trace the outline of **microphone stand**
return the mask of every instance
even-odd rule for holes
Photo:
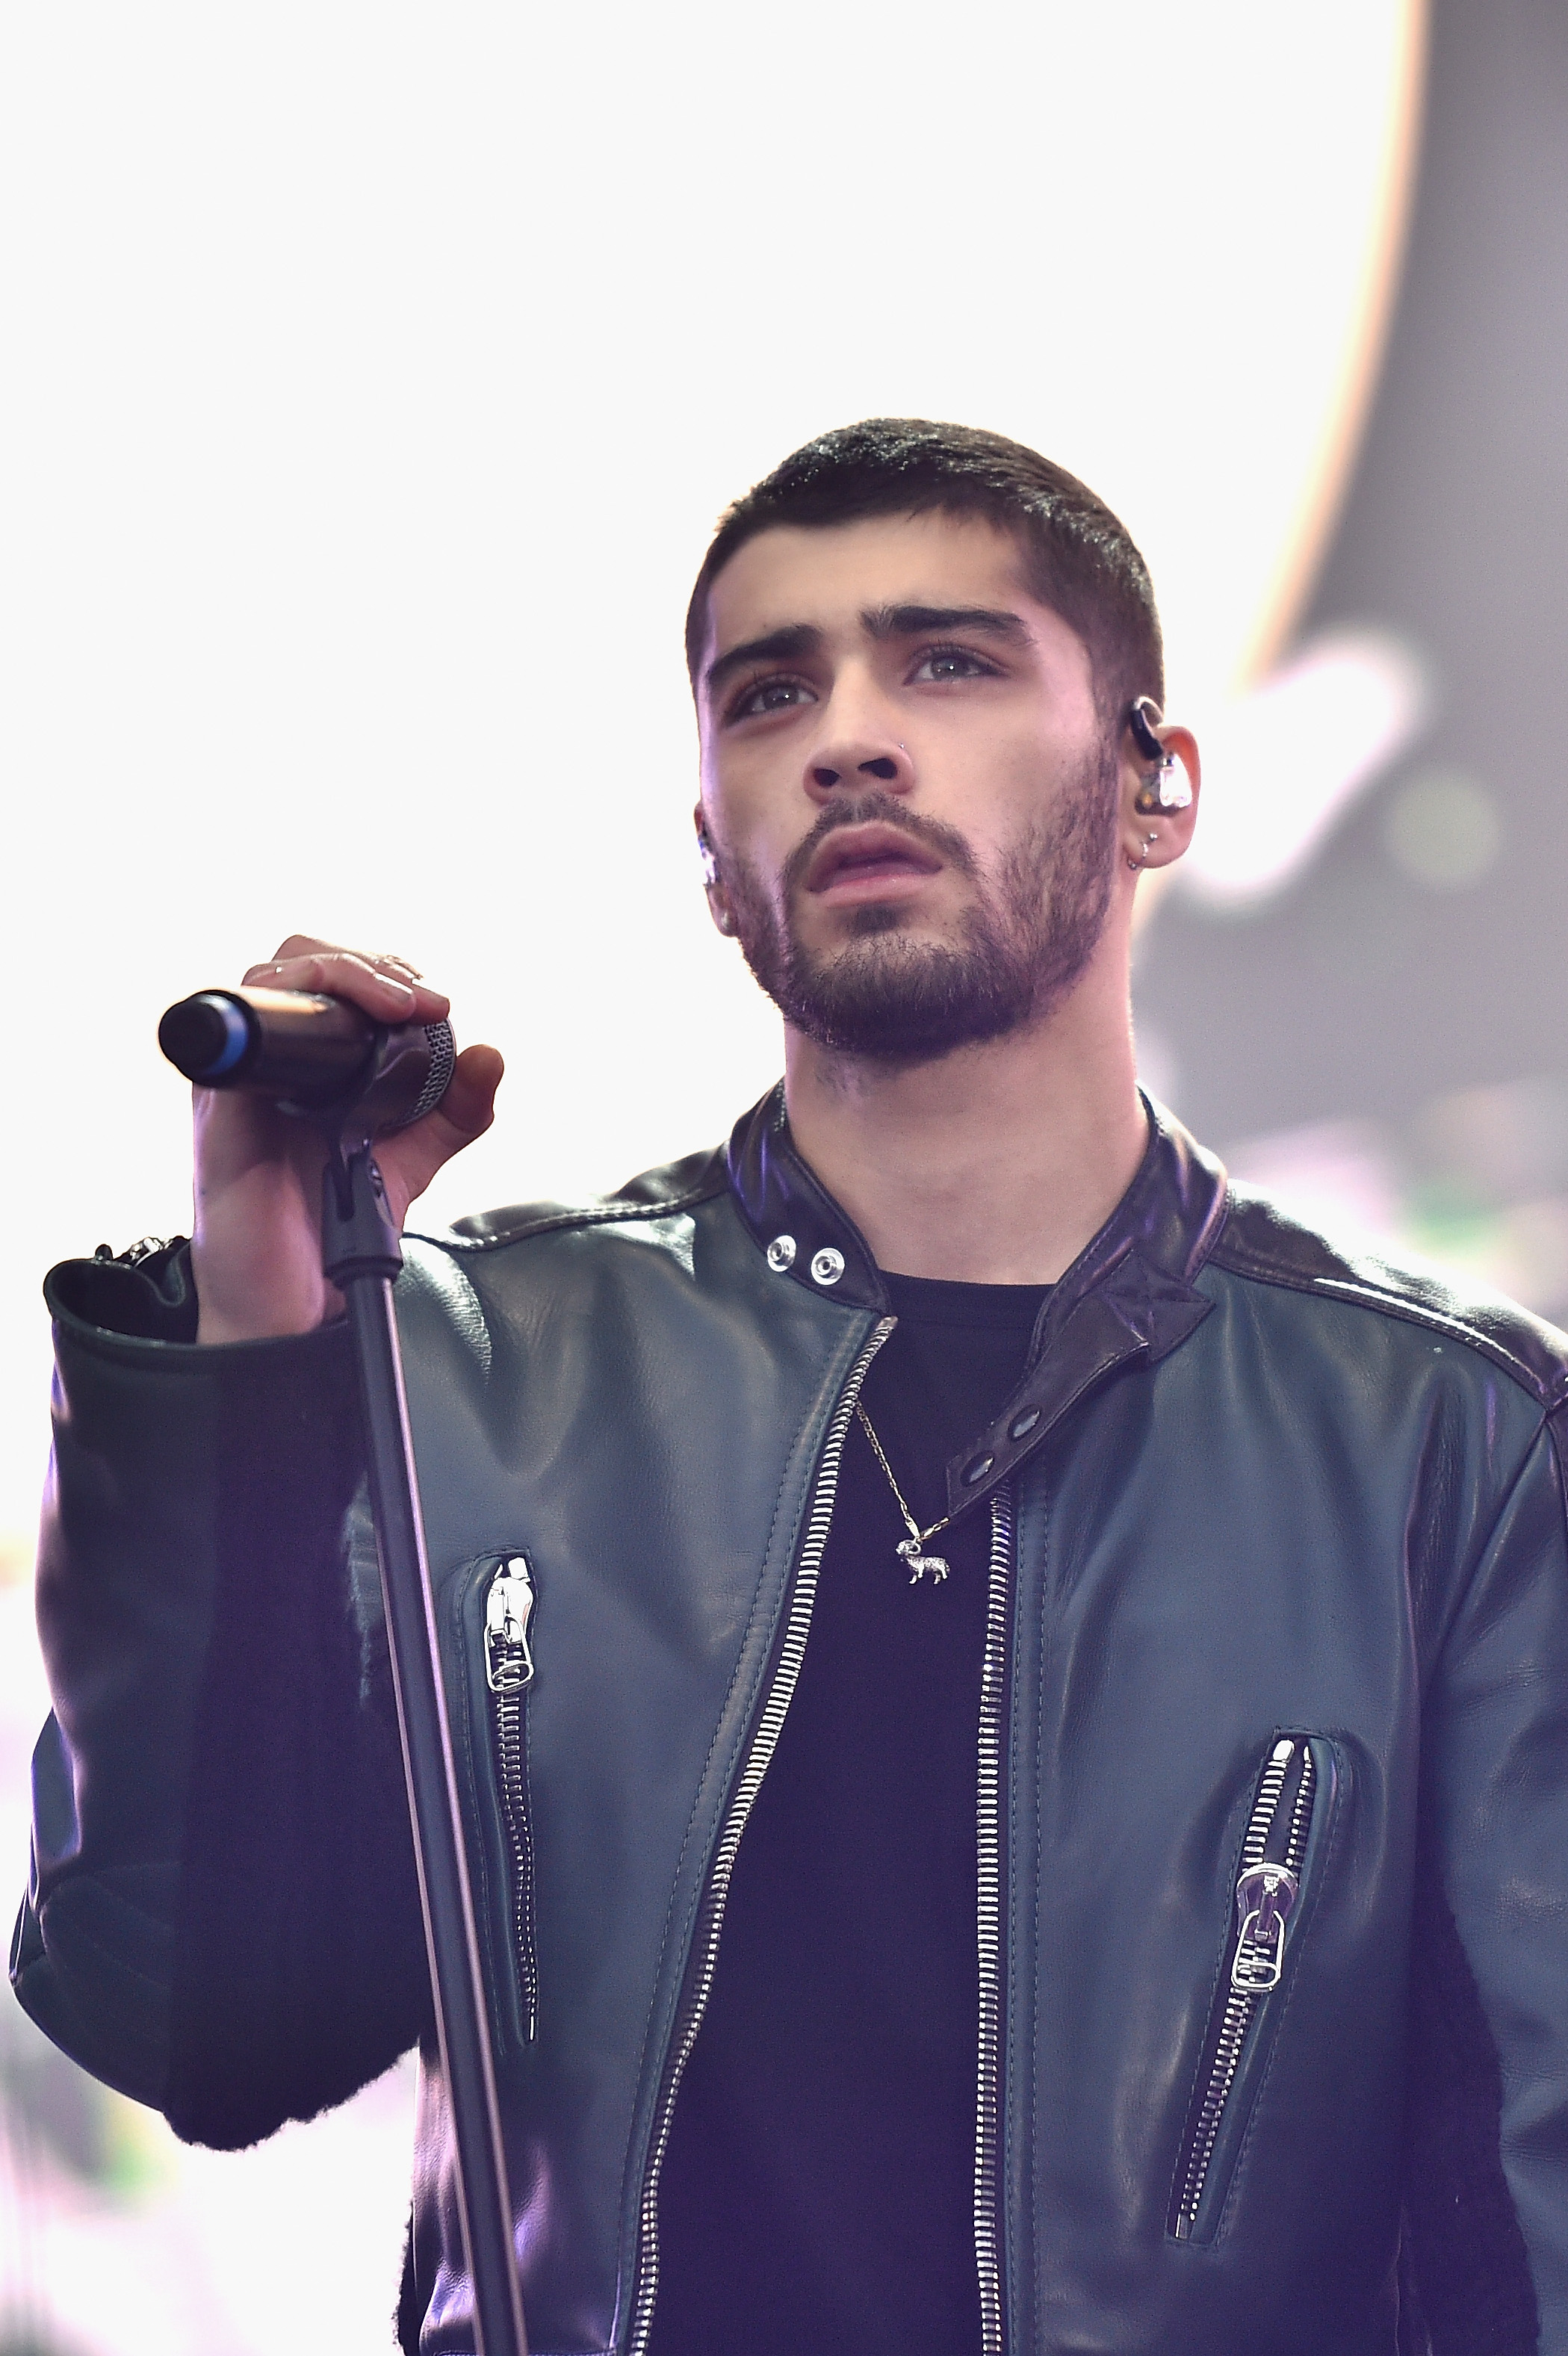
[[[388,1212],[382,1180],[367,1141],[345,1152],[343,1138],[329,1131],[323,1205],[323,1269],[346,1299],[367,1429],[371,1493],[439,2045],[454,2121],[459,2213],[474,2294],[478,2356],[528,2356],[486,2005],[453,1752],[440,1672],[435,1613],[392,1286],[403,1263],[399,1236]]]

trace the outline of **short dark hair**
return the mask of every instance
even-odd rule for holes
[[[1153,587],[1144,560],[1120,519],[1076,477],[1026,446],[984,430],[914,419],[876,418],[832,431],[800,446],[723,515],[695,582],[686,620],[687,662],[694,691],[707,636],[709,591],[718,573],[747,541],[773,526],[825,527],[877,516],[936,511],[984,516],[1020,543],[1030,593],[1062,616],[1088,648],[1098,703],[1108,723],[1119,723],[1138,694],[1164,701],[1163,646]]]

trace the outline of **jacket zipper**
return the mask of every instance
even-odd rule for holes
[[[515,1555],[501,1560],[492,1576],[486,1595],[484,1637],[486,1680],[491,1696],[501,1814],[509,1855],[512,1928],[521,1990],[524,2035],[530,2042],[536,2037],[537,2014],[532,1843],[526,1780],[526,1697],[535,1672],[528,1634],[537,1596],[530,1567],[524,1556]]]
[[[980,2292],[983,2356],[1002,2356],[1004,2339],[997,2170],[1002,2017],[1002,1874],[1001,1765],[1005,1719],[1007,1627],[1014,1539],[1012,1495],[1004,1485],[993,1494],[991,1505],[992,1533],[986,1629],[982,1676],[977,1798],[978,1937],[980,2002],[974,2180],[974,2238]]]
[[[715,1849],[656,2109],[639,2206],[628,2356],[645,2356],[658,2286],[658,2192],[675,2100],[710,1995],[730,1878],[742,1836],[782,1728],[801,1665],[814,1603],[816,1583],[832,1519],[844,1440],[866,1372],[897,1322],[889,1316],[879,1323],[855,1362],[829,1428],[773,1675]]]
[[[1235,1897],[1235,1924],[1230,1949],[1222,2012],[1177,2174],[1170,2231],[1178,2241],[1193,2237],[1221,2126],[1253,2021],[1283,1975],[1287,1921],[1299,1891],[1301,1864],[1311,1826],[1316,1771],[1310,1744],[1300,1738],[1282,1738],[1274,1743],[1259,1783],[1244,1840]],[[1299,1757],[1295,1788],[1288,1813],[1283,1806],[1288,1778]]]

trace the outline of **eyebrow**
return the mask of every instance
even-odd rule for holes
[[[755,662],[798,659],[816,651],[822,642],[822,631],[809,624],[789,625],[730,648],[709,665],[704,675],[705,691],[711,699],[728,677]]]
[[[861,614],[861,624],[870,637],[877,640],[957,630],[979,633],[1017,643],[1027,643],[1031,635],[1022,616],[1004,609],[961,607],[950,608],[908,604],[866,610]]]

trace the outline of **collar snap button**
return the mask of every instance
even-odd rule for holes
[[[964,1469],[962,1477],[966,1485],[972,1485],[983,1479],[992,1470],[994,1460],[991,1455],[983,1455],[972,1461]]]
[[[1014,1442],[1021,1440],[1040,1421],[1041,1410],[1037,1408],[1028,1408],[1019,1413],[1013,1420],[1009,1428],[1009,1437]]]
[[[816,1253],[811,1263],[811,1275],[819,1285],[827,1287],[837,1283],[844,1273],[845,1262],[843,1255],[834,1248],[825,1248]]]
[[[781,1233],[767,1246],[766,1257],[769,1267],[774,1272],[786,1272],[793,1264],[797,1252],[797,1245],[794,1237]]]

